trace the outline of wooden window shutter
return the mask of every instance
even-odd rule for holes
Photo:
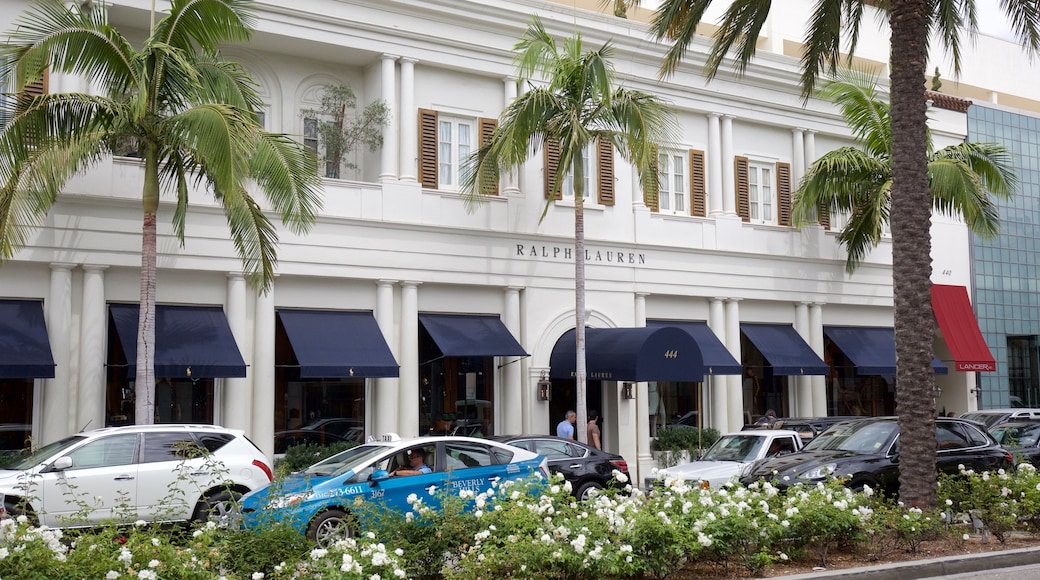
[[[749,197],[750,193],[749,176],[749,160],[745,157],[738,156],[734,158],[735,172],[735,187],[736,207],[738,215],[746,222],[750,221],[750,204]]]
[[[690,210],[692,216],[706,217],[706,191],[705,168],[705,152],[698,150],[689,150],[690,192]]]
[[[659,175],[659,149],[657,145],[653,145],[650,155],[650,168],[651,174],[654,178],[653,183],[648,184],[644,187],[643,194],[643,200],[645,205],[649,208],[651,212],[659,212],[659,187],[658,183]]]
[[[439,181],[438,172],[438,115],[435,110],[419,109],[418,135],[418,165],[419,181],[424,188],[437,189]]]
[[[777,209],[778,224],[782,226],[790,226],[792,210],[791,167],[790,163],[776,163],[777,195]]]
[[[494,132],[498,125],[498,120],[491,118],[480,118],[478,120],[480,135],[480,146],[488,144],[492,140]],[[499,195],[499,173],[496,168],[492,175],[489,175],[481,185],[481,192],[486,195]],[[459,159],[460,164],[466,161]]]
[[[559,141],[552,138],[548,138],[545,143],[544,157],[545,156],[544,170],[545,198],[549,199],[556,186],[556,173],[559,166],[561,150]],[[556,190],[553,199],[557,200],[562,199],[562,191]]]
[[[614,152],[612,144],[608,141],[600,138],[597,142],[597,153],[598,175],[597,183],[598,187],[598,202],[603,205],[614,205],[615,199],[614,158]]]
[[[830,212],[829,207],[822,207],[817,209],[818,217],[818,223],[826,230],[830,230],[831,228]]]
[[[27,83],[17,97],[17,106],[19,110],[25,110],[34,98],[49,92],[49,69],[44,69],[42,79],[38,81]]]

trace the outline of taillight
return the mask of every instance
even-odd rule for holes
[[[539,465],[539,469],[542,475],[546,480],[550,480],[550,472],[548,468],[547,460],[543,458],[542,462]]]
[[[610,463],[615,466],[617,470],[623,473],[628,474],[628,470],[627,461],[623,460],[610,460]]]
[[[271,468],[264,462],[260,460],[256,459],[252,461],[252,465],[253,465],[263,471],[268,478],[270,483],[273,481],[273,473]]]

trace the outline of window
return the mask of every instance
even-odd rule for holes
[[[474,152],[479,143],[485,143],[491,138],[497,126],[497,119],[487,118],[468,118],[443,114],[435,110],[419,109],[418,178],[423,187],[430,189],[457,189],[464,176],[465,165],[468,157]],[[498,195],[498,176],[491,176],[481,186],[482,193],[489,195]]]
[[[745,222],[780,225],[791,226],[791,168],[789,163],[773,163],[751,160],[746,157],[736,157],[734,161],[735,165],[736,204],[738,213]]]
[[[441,188],[453,189],[458,187],[462,177],[460,173],[463,162],[468,158],[472,151],[473,137],[473,120],[450,117],[438,115],[438,183]]]
[[[73,463],[72,469],[82,469],[115,466],[128,465],[133,463],[137,442],[137,434],[120,434],[103,438],[89,443],[70,453]]]
[[[748,169],[749,197],[749,217],[752,222],[767,223],[775,223],[774,207],[773,176],[773,168],[771,164],[750,163]]]
[[[583,184],[583,199],[588,199],[592,190],[593,176],[590,171],[589,162],[589,153],[590,147],[587,146],[582,152],[582,172],[584,177]],[[562,199],[575,199],[574,167],[565,175],[561,191]]]
[[[176,461],[204,456],[205,452],[194,439],[190,433],[162,432],[144,433],[144,444],[141,463]]]
[[[319,157],[319,161],[324,159],[325,171],[325,177],[332,178],[339,178],[339,157],[335,151],[324,151],[320,144],[320,139],[319,120],[314,118],[306,118],[304,121],[304,147],[310,150]],[[332,121],[323,121],[326,125],[331,126]]]
[[[596,194],[595,202],[601,205],[614,205],[614,196],[613,145],[606,141],[600,140],[594,146],[590,144],[582,153],[582,168],[584,172],[584,184],[583,199],[589,200],[594,190]],[[546,199],[555,189],[555,181],[560,163],[561,150],[558,142],[550,139],[545,146],[544,182]],[[572,170],[565,175],[555,199],[574,199],[573,165]],[[595,164],[591,161],[595,158]]]
[[[494,465],[497,460],[492,458],[490,451],[486,445],[467,442],[449,442],[445,444],[445,455],[448,462],[449,468],[458,469],[487,466]]]
[[[687,172],[685,155],[675,151],[662,151],[658,156],[658,169],[659,207],[661,212],[683,214],[688,213],[687,204],[687,190],[686,186]]]

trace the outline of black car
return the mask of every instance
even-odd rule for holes
[[[627,462],[622,456],[602,451],[581,442],[553,436],[529,435],[491,437],[492,439],[535,452],[546,457],[550,472],[560,473],[571,483],[573,495],[581,500],[587,499],[590,491],[613,485],[624,487],[624,483],[616,482],[612,471],[616,470],[624,474],[626,478],[630,478]]]
[[[739,480],[746,485],[761,480],[772,481],[782,489],[798,483],[816,483],[832,475],[847,477],[847,486],[859,490],[866,486],[890,496],[898,492],[899,432],[896,417],[875,417],[848,421],[834,425],[815,438],[800,452],[767,459],[753,465]],[[973,422],[951,418],[940,418],[936,420],[937,454],[937,467],[943,473],[957,473],[960,465],[976,471],[991,471],[1012,466],[1012,455]]]
[[[1028,461],[1035,466],[1040,467],[1040,420],[1034,419],[1025,419],[1021,420],[1013,420],[997,424],[988,430],[997,442],[1010,451],[1018,462]]]
[[[316,430],[297,429],[276,432],[274,436],[274,454],[279,455],[286,453],[287,449],[294,446],[303,445],[313,445],[326,446],[351,441],[355,443],[360,443],[356,438],[347,438],[333,433]]]

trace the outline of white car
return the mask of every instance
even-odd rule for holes
[[[704,453],[699,460],[659,470],[656,475],[646,478],[645,484],[648,489],[662,481],[670,479],[680,479],[689,482],[697,482],[707,487],[717,487],[738,478],[747,466],[761,459],[787,453],[792,453],[802,449],[802,442],[798,433],[792,430],[756,430],[731,433],[722,436],[710,447]]]
[[[113,427],[82,432],[6,460],[0,467],[0,493],[7,516],[26,515],[39,524],[55,527],[79,527],[111,522],[158,521],[176,521],[226,518],[241,495],[270,484],[273,473],[267,457],[239,431],[210,425],[161,425]]]

